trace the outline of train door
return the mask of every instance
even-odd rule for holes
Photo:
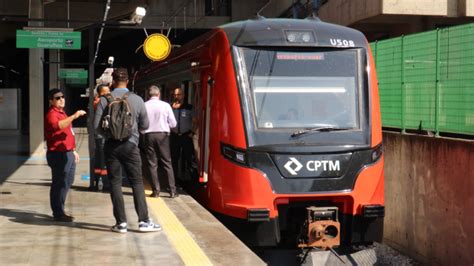
[[[181,155],[179,156],[178,169],[178,178],[180,178],[184,181],[198,180],[198,160],[196,152],[197,147],[196,136],[193,134],[191,134],[190,139],[192,143],[190,147],[184,148]],[[190,132],[196,132],[196,118],[199,107],[198,101],[196,101],[196,92],[199,88],[198,84],[192,81],[192,79],[180,81],[179,87],[183,90],[184,94],[184,103],[192,105],[192,121]],[[185,160],[189,158],[189,161]]]
[[[203,74],[201,81],[202,87],[202,104],[200,124],[199,145],[200,146],[199,153],[199,158],[201,159],[199,165],[199,171],[200,175],[199,182],[202,183],[208,183],[209,165],[210,149],[209,145],[210,125],[210,118],[211,98],[213,86],[212,78],[207,74]]]
[[[199,121],[201,121],[202,111],[202,105],[201,88],[200,79],[193,81],[194,94],[193,97],[194,115],[192,129],[194,133],[192,139],[193,140],[194,154],[195,165],[197,166],[197,174],[199,175],[200,171],[200,167],[201,159],[200,151],[201,147],[199,143],[200,130],[200,126]]]

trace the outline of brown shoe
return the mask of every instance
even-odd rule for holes
[[[56,216],[52,219],[55,221],[60,222],[73,222],[74,218],[75,217],[65,214],[61,215],[63,216]]]
[[[170,198],[175,198],[179,196],[180,195],[176,192],[171,192],[170,194]]]
[[[161,192],[153,192],[148,196],[154,198],[158,198],[159,197],[159,193]]]

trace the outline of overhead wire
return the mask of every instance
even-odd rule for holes
[[[183,34],[188,29],[197,24],[206,17],[210,15],[215,12],[215,11],[220,9],[220,7],[222,7],[224,3],[224,1],[220,1],[217,6],[213,6],[211,10],[198,17],[197,19],[195,15],[194,23],[191,24],[186,27],[182,27],[184,28]],[[182,33],[180,34],[176,34],[176,21],[175,24],[175,38],[178,38]],[[191,1],[187,1],[188,3]],[[179,13],[180,12],[176,13],[179,14]],[[197,13],[195,12],[194,12],[195,14]],[[196,10],[196,5],[195,8]]]
[[[184,0],[180,6],[176,9],[175,10],[172,15],[168,16],[168,17],[164,22],[165,24],[169,24],[173,18],[177,17],[177,15],[179,15],[181,10],[187,6],[192,0]]]
[[[106,20],[107,20],[109,10],[111,9],[110,4],[111,0],[107,0],[106,7],[105,6],[104,16],[101,24],[101,28],[99,34],[96,47],[95,56],[94,54],[93,64],[95,64],[98,54],[100,46],[102,36]]]

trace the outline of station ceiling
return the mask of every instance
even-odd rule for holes
[[[214,27],[233,21],[252,18],[259,9],[266,4],[269,0],[109,0],[0,0],[0,48],[3,52],[0,56],[0,64],[23,73],[27,71],[24,66],[28,64],[28,49],[15,49],[16,31],[25,27],[48,28],[62,28],[82,32],[82,51],[63,51],[63,61],[78,64],[88,61],[89,37],[94,36],[94,46],[96,45],[100,29],[103,28],[98,62],[106,61],[108,56],[116,56],[116,63],[131,64],[139,58],[143,60],[143,53],[138,50],[148,34],[159,32],[168,35],[173,45],[181,45]],[[267,17],[277,17],[287,13],[293,3],[293,0],[274,0],[261,14]],[[127,22],[137,6],[146,8],[147,13],[140,25],[131,24]],[[48,55],[49,51],[45,51],[44,62],[48,62]],[[107,3],[110,7],[104,20]]]
[[[111,0],[105,22],[105,26],[111,28],[133,29],[135,28],[160,29],[179,28],[194,29],[211,28],[230,21],[230,14],[219,15],[223,6],[212,6],[205,0],[187,0],[181,1],[159,0]],[[0,16],[3,28],[13,23],[22,24],[33,24],[47,28],[72,28],[76,31],[98,26],[104,19],[107,4],[107,0],[18,0],[12,1],[0,0]],[[146,7],[147,13],[141,25],[125,24],[137,6]],[[39,12],[44,14],[40,17],[33,15]],[[3,38],[11,37],[1,33]]]
[[[16,37],[16,30],[23,29],[27,27],[65,29],[82,32],[82,51],[69,51],[64,53],[67,61],[79,62],[87,60],[87,52],[90,37],[89,32],[93,31],[94,38],[98,39],[100,29],[104,28],[101,37],[101,56],[106,57],[113,54],[126,54],[119,57],[134,56],[136,50],[145,39],[147,33],[162,32],[169,35],[173,43],[183,43],[190,39],[195,37],[208,29],[230,21],[230,16],[218,16],[222,10],[223,6],[208,6],[217,1],[197,0],[109,0],[0,0],[0,48],[3,52],[0,56],[0,65],[4,65],[13,69],[21,69],[27,59],[27,49],[16,49],[15,45]],[[140,25],[128,23],[131,15],[138,6],[146,8],[147,13]],[[110,7],[106,13],[106,6]]]

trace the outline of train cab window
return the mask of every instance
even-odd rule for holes
[[[282,51],[242,48],[238,50],[243,60],[241,66],[250,91],[254,120],[258,129],[273,128],[311,128],[325,126],[336,128],[353,129],[359,127],[358,115],[359,111],[358,92],[358,74],[357,54],[356,50],[345,50],[297,51]]]

